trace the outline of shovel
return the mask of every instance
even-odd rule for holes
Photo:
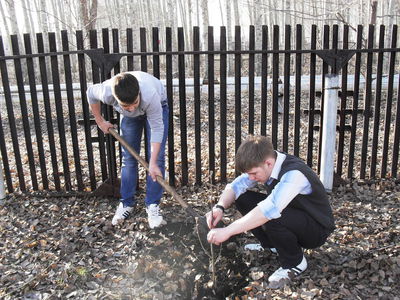
[[[187,214],[195,218],[196,222],[196,228],[200,242],[204,248],[208,244],[207,239],[207,234],[209,230],[205,216],[202,216],[195,211],[192,207],[190,207],[176,191],[173,187],[172,187],[160,176],[156,176],[157,181],[183,208]],[[148,163],[135,151],[133,147],[126,142],[117,132],[114,128],[110,128],[109,132],[115,139],[119,141],[122,146],[148,171],[149,171]]]

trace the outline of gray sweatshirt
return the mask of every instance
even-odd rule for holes
[[[146,115],[148,121],[151,129],[151,142],[156,142],[160,143],[162,142],[164,127],[162,113],[162,106],[167,103],[167,98],[166,91],[160,80],[147,73],[139,71],[128,72],[136,77],[139,83],[140,92],[141,96],[141,100],[138,108],[131,112],[125,110],[119,105],[117,100],[113,97],[111,89],[112,78],[107,80],[102,83],[92,85],[87,90],[87,96],[89,104],[95,104],[100,101],[108,105],[111,105],[117,111],[126,117],[136,117],[142,115]]]

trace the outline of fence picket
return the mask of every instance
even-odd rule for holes
[[[188,183],[188,168],[187,145],[187,124],[186,101],[186,91],[185,84],[186,86],[185,63],[185,56],[182,54],[178,55],[179,75],[179,101],[180,121],[181,143],[180,147],[181,155],[182,177],[182,184],[185,185]],[[179,26],[178,31],[178,51],[183,52],[185,43],[184,39],[184,35],[183,28]]]
[[[34,158],[30,128],[28,116],[28,110],[25,93],[23,74],[21,61],[18,57],[14,61],[14,66],[16,78],[18,89],[19,101],[21,112],[26,149],[28,157],[29,167],[32,186],[34,190],[38,190],[38,186],[37,177]],[[12,35],[11,40],[13,55],[19,55],[18,35]]]
[[[387,168],[389,141],[389,136],[391,124],[392,105],[394,77],[395,68],[396,60],[396,52],[391,52],[389,62],[389,69],[388,88],[385,113],[384,135],[382,155],[381,168],[381,173],[380,175],[383,179],[387,174]],[[392,29],[391,44],[391,48],[396,48],[397,44],[397,30],[398,26],[393,24]]]
[[[44,190],[48,190],[49,186],[44,150],[43,143],[43,137],[41,127],[40,117],[40,113],[37,94],[36,83],[35,76],[36,78],[34,62],[33,63],[33,58],[27,58],[27,68],[32,107],[32,110],[34,118],[35,133],[36,137],[37,149],[39,160],[41,175],[42,186]],[[32,54],[32,48],[30,36],[29,34],[24,34],[25,54]]]
[[[71,190],[71,181],[69,165],[68,156],[68,148],[66,142],[66,138],[64,120],[64,112],[62,104],[62,98],[61,93],[58,60],[57,56],[51,56],[50,61],[51,62],[52,76],[54,95],[55,103],[57,118],[57,124],[59,136],[59,140],[62,160],[64,180],[65,180],[65,186],[67,191]],[[56,45],[55,32],[48,33],[49,41],[49,48],[50,52],[57,52]]]
[[[87,86],[86,67],[84,54],[78,54],[79,79],[80,85],[80,89],[81,101],[83,114],[85,137],[85,143],[86,147],[87,157],[89,172],[90,184],[91,190],[95,190],[96,186],[95,170],[94,165],[93,148],[92,144],[91,127],[90,115],[89,110],[89,106],[87,100],[86,92]],[[84,46],[83,37],[83,31],[77,31],[76,34],[77,50],[83,50]]]
[[[74,158],[75,173],[77,181],[78,190],[82,191],[84,188],[82,174],[80,156],[78,140],[77,131],[77,126],[75,109],[74,102],[73,87],[71,69],[71,64],[69,55],[64,55],[64,64],[65,80],[67,93],[67,97],[69,118],[71,130],[71,135],[73,148]],[[63,51],[69,52],[69,49],[68,35],[67,31],[62,31],[61,34]]]
[[[372,76],[373,56],[373,52],[367,52],[367,66],[366,83],[364,105],[365,110],[364,113],[363,131],[362,148],[361,158],[360,175],[360,179],[365,179],[367,160],[367,156],[369,129],[369,122],[371,115],[371,110],[370,112],[371,107],[372,89]],[[374,42],[374,25],[369,25],[368,36],[368,49],[372,49]]]
[[[308,165],[319,170],[320,162],[324,98],[318,98],[325,86],[325,76],[328,72],[341,73],[341,81],[336,168],[337,176],[365,178],[368,170],[368,178],[385,177],[397,177],[400,133],[400,109],[393,97],[397,88],[396,54],[400,51],[397,47],[397,25],[393,26],[391,48],[384,48],[384,26],[380,27],[378,47],[374,47],[374,25],[369,27],[367,48],[363,48],[362,26],[357,27],[356,55],[351,64],[340,62],[353,51],[343,52],[350,47],[348,24],[343,26],[343,37],[339,41],[339,26],[323,26],[322,49],[317,49],[317,26],[311,26],[311,47],[303,50],[303,26],[296,25],[294,44],[292,46],[292,27],[288,24],[284,29],[284,39],[281,46],[279,25],[272,28],[272,42],[269,46],[267,25],[261,27],[261,49],[256,49],[256,26],[250,26],[248,33],[248,49],[242,49],[241,26],[235,26],[234,49],[229,49],[225,27],[220,28],[219,49],[214,38],[213,27],[209,27],[207,49],[200,50],[200,28],[194,27],[191,45],[194,50],[186,49],[183,28],[177,29],[177,50],[172,49],[172,28],[166,28],[165,52],[160,51],[159,27],[152,28],[151,52],[147,51],[146,28],[140,28],[139,52],[134,51],[133,30],[128,28],[126,32],[126,53],[120,53],[119,30],[112,29],[112,46],[108,29],[101,30],[103,50],[98,48],[97,31],[89,31],[90,49],[85,49],[82,31],[76,31],[77,50],[69,50],[68,32],[61,31],[62,51],[57,52],[55,32],[48,35],[50,48],[46,51],[42,34],[37,35],[38,52],[33,54],[29,34],[24,35],[25,54],[19,53],[17,36],[11,38],[13,55],[5,56],[3,43],[0,38],[0,65],[2,80],[2,94],[7,112],[0,112],[0,146],[8,191],[18,188],[23,191],[30,189],[82,190],[95,189],[99,180],[115,179],[117,175],[116,144],[96,127],[98,134],[92,137],[93,122],[90,117],[86,94],[88,81],[100,82],[119,72],[135,70],[135,57],[140,60],[140,71],[149,71],[158,78],[164,76],[169,106],[168,159],[169,183],[175,186],[175,160],[179,154],[180,185],[188,185],[192,180],[199,186],[208,172],[210,182],[228,182],[228,159],[239,146],[244,135],[259,131],[263,135],[269,135],[277,149],[305,157]],[[79,110],[74,93],[80,89],[85,141],[81,141],[76,123],[76,114]],[[14,98],[17,91],[24,133],[18,137]],[[102,110],[107,120],[118,123],[119,116],[108,106],[102,105]],[[73,54],[78,56],[79,86],[73,82],[72,64]],[[230,55],[235,60],[233,81],[227,77],[227,59]],[[179,108],[174,110],[174,82],[178,83]],[[41,129],[42,100],[47,130]],[[306,88],[305,78],[310,80],[308,99],[302,99]],[[386,78],[382,70],[388,56],[389,74]],[[186,77],[192,64],[185,63],[193,60],[193,80]],[[228,101],[228,93],[231,83],[234,87],[232,103]],[[307,120],[306,137],[301,136],[303,119]],[[205,80],[201,83],[201,67],[206,61]],[[8,152],[6,141],[10,136],[14,152]],[[40,79],[35,79],[35,61],[37,57]],[[194,139],[192,147],[189,132],[193,121]],[[13,173],[9,160],[15,160],[17,172]],[[51,161],[46,161],[46,149],[50,149]],[[193,162],[188,156],[191,149],[195,150]],[[94,59],[87,66],[85,54]],[[7,65],[7,61],[15,62],[13,70]],[[180,135],[180,140],[175,144],[174,133]],[[30,124],[27,115],[31,110],[33,115]],[[191,168],[195,169],[195,176],[188,176]],[[229,119],[228,111],[234,111],[234,118]],[[123,60],[114,64],[120,57],[126,57],[126,64]],[[283,98],[283,111],[277,104]],[[193,109],[193,120],[186,113]],[[206,134],[203,129],[204,120],[208,126]],[[187,101],[193,92],[194,102]],[[228,137],[228,126],[234,133]],[[364,113],[361,120],[357,115],[360,111]],[[22,157],[26,157],[27,164],[22,164]],[[71,143],[66,143],[67,136],[72,138]],[[60,136],[60,143],[56,144],[56,136]],[[10,87],[10,80],[18,86]],[[347,108],[352,97],[352,108]],[[7,128],[1,121],[8,120]],[[31,141],[31,130],[36,140]],[[234,147],[227,149],[232,140]],[[366,81],[362,75],[366,68]],[[365,110],[358,109],[360,102]],[[57,120],[52,120],[52,114],[57,116]],[[26,71],[22,64],[26,59]],[[87,145],[84,151],[80,143]],[[385,104],[385,113],[380,111]],[[364,56],[366,65],[361,64]],[[85,177],[91,178],[89,184]],[[113,63],[113,69],[107,68]],[[66,91],[66,100],[62,98]]]
[[[202,182],[201,152],[201,98],[200,75],[200,55],[195,53],[193,58],[194,76],[194,115],[195,137],[195,154],[196,184],[200,185]],[[195,26],[193,32],[193,47],[194,51],[200,51],[200,32],[199,27]]]
[[[208,84],[208,118],[209,152],[209,168],[211,180],[211,183],[215,183],[215,109],[214,76],[214,54],[208,54],[207,56],[208,74],[207,72]],[[214,40],[213,27],[209,26],[208,29],[208,51],[213,52],[214,50]]]
[[[50,101],[47,72],[46,61],[45,56],[40,56],[39,59],[40,73],[42,89],[43,97],[43,101],[45,110],[48,140],[50,151],[53,173],[54,182],[56,190],[59,191],[61,190],[61,186],[58,168],[58,159],[56,151],[52,115],[52,111]],[[37,41],[38,53],[45,53],[43,36],[40,32],[37,36]]]

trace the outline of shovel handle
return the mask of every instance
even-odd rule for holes
[[[192,209],[182,198],[176,191],[173,187],[172,187],[160,176],[156,176],[156,179],[159,184],[170,194],[178,201],[180,205],[184,208],[193,216],[197,217],[200,215]],[[135,151],[133,147],[126,142],[126,140],[121,137],[114,128],[109,128],[109,132],[115,139],[119,141],[124,148],[139,162],[147,171],[149,171],[149,167],[147,162]]]

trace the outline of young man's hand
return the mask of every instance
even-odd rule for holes
[[[208,242],[213,244],[218,245],[223,242],[230,238],[231,234],[229,232],[228,227],[224,227],[226,228],[219,228],[211,229],[208,234],[207,237]]]
[[[212,210],[213,211],[208,212],[206,215],[207,224],[210,229],[214,228],[222,218],[223,216],[223,211],[219,208],[214,207]]]
[[[114,125],[109,122],[105,120],[98,122],[97,124],[99,128],[103,131],[103,133],[107,134],[109,133],[109,129],[114,127]]]
[[[149,167],[149,174],[154,182],[155,180],[156,182],[156,176],[158,176],[163,177],[162,173],[160,169],[156,163],[154,163],[150,162]]]

